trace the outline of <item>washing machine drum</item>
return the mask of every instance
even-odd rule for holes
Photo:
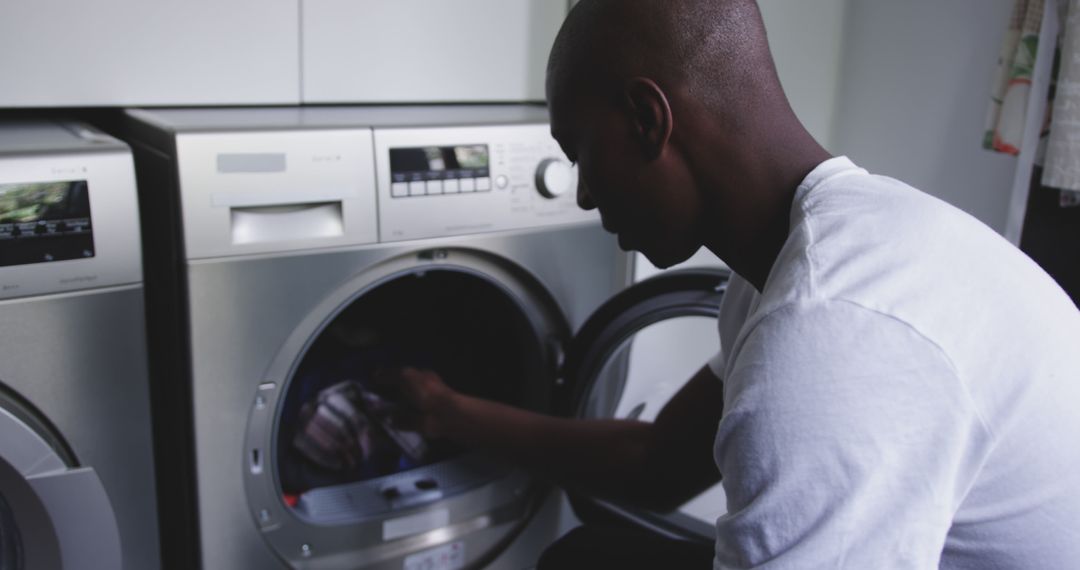
[[[277,503],[258,493],[251,506],[267,540],[292,564],[307,566],[364,566],[393,559],[393,542],[435,532],[460,534],[459,544],[473,552],[494,551],[510,540],[535,500],[535,486],[529,477],[494,460],[443,441],[430,441],[413,432],[400,429],[388,419],[401,400],[379,371],[408,366],[436,370],[449,386],[461,392],[534,410],[547,410],[556,371],[536,326],[512,295],[489,277],[463,271],[446,269],[401,274],[351,299],[319,328],[300,356],[276,406],[275,435],[270,441]],[[263,478],[261,473],[248,473],[249,499],[252,485]],[[262,459],[248,458],[258,469],[262,471]]]

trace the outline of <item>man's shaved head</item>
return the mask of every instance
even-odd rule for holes
[[[704,244],[736,270],[763,281],[768,267],[755,265],[767,258],[753,252],[786,236],[787,210],[798,182],[828,155],[805,129],[792,110],[777,77],[760,11],[755,0],[581,0],[571,11],[556,38],[548,63],[547,90],[552,134],[570,160],[579,163],[578,203],[584,208],[598,208],[605,229],[618,235],[621,248],[640,251],[661,268],[682,262]]]
[[[549,58],[547,84],[549,101],[582,94],[583,89],[602,96],[618,88],[621,82],[633,77],[648,77],[665,89],[685,88],[694,99],[708,106],[713,112],[732,115],[729,119],[738,119],[741,103],[760,103],[760,98],[782,96],[758,7],[754,0],[582,0],[572,9],[556,39]]]

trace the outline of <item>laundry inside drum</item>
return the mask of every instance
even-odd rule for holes
[[[434,370],[451,387],[463,393],[530,409],[544,409],[552,379],[537,331],[523,309],[506,290],[483,276],[456,270],[432,270],[401,275],[359,296],[334,317],[310,344],[290,380],[280,413],[276,438],[276,465],[284,502],[306,518],[323,523],[350,521],[434,501],[466,491],[504,475],[509,468],[444,440],[430,440],[392,420],[409,407],[387,372],[404,366]]]

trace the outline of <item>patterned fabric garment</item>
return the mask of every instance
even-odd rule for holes
[[[990,107],[988,111],[983,146],[987,149],[1018,156],[1027,118],[1027,103],[1032,84],[1044,7],[1044,0],[1017,0],[1013,12],[999,59],[997,76],[992,86]]]
[[[422,460],[427,448],[424,439],[417,433],[397,429],[391,425],[389,418],[394,409],[393,405],[365,388],[357,380],[346,380],[322,390],[315,399],[305,404],[300,411],[300,427],[293,440],[294,447],[310,460],[323,467],[336,470],[352,468],[371,459],[379,450],[394,446],[414,460]]]
[[[292,443],[303,455],[320,466],[332,469],[350,468],[369,458],[373,450],[371,440],[371,426],[367,416],[360,412],[353,403],[359,398],[360,385],[355,381],[347,380],[320,391],[316,399],[304,405],[300,413],[300,428],[297,432]]]

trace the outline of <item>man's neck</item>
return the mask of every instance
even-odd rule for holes
[[[725,262],[759,291],[763,291],[773,266],[788,238],[791,208],[797,187],[814,168],[831,156],[801,127],[795,132],[789,132],[778,142],[771,144],[752,144],[731,151],[736,160],[728,165],[713,163],[714,168],[705,170],[706,192],[714,195],[709,202],[709,223],[704,245]]]

